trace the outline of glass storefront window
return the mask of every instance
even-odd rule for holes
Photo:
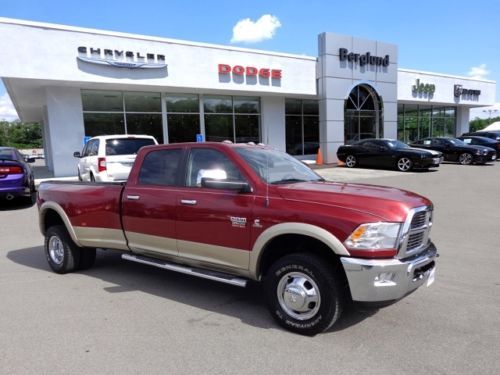
[[[344,111],[344,140],[345,144],[350,144],[359,140],[369,138],[376,138],[383,137],[383,117],[382,100],[372,87],[364,84],[360,84],[353,88],[345,102]]]
[[[168,130],[168,137],[169,143],[188,142],[196,142],[196,135],[200,133],[200,119],[199,114],[167,114]]]
[[[82,90],[82,101],[83,111],[89,111],[112,112],[123,112],[123,95],[121,92],[111,91],[86,90]]]
[[[246,143],[250,142],[259,143],[260,137],[260,126],[259,122],[260,116],[252,115],[235,115],[235,139],[236,143]]]
[[[258,97],[233,97],[234,113],[251,114],[257,114],[261,112],[259,106],[260,102]]]
[[[214,96],[206,95],[203,99],[204,109],[205,113],[233,113],[233,109],[232,98],[231,96]]]
[[[443,107],[424,105],[414,105],[406,104],[398,106],[398,139],[408,143],[420,139],[428,137],[456,137],[456,107]]]
[[[219,115],[211,114],[209,115],[205,115],[205,126],[206,140],[208,141],[221,142],[225,140],[234,141],[233,122],[233,115]]]
[[[286,152],[291,155],[312,155],[317,153],[319,146],[319,102],[315,100],[285,99],[285,106]]]
[[[161,114],[126,114],[127,126],[127,134],[141,134],[152,135],[160,144],[164,143],[163,135],[162,122],[162,118]]]
[[[123,114],[119,113],[84,113],[84,123],[85,135],[91,137],[102,135],[125,134],[125,127]]]
[[[198,95],[190,94],[168,94],[166,98],[167,113],[199,113],[199,100]]]
[[[125,102],[125,108],[127,112],[161,112],[161,95],[158,93],[145,93],[135,92],[137,93],[129,92],[124,94]]]

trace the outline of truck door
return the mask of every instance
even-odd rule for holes
[[[252,220],[253,194],[201,187],[201,179],[205,177],[216,179],[239,181],[246,180],[238,168],[227,156],[218,150],[206,148],[192,148],[187,159],[184,187],[179,191],[177,198],[178,207],[177,216],[177,228],[179,255],[188,259],[202,262],[206,262],[232,268],[248,269],[250,246],[250,231]]]
[[[124,189],[122,201],[122,208],[123,226],[129,247],[135,252],[154,255],[156,254],[178,256],[176,238],[176,209],[179,184],[181,180],[180,176],[183,148],[171,148],[151,151],[145,155],[138,175],[129,181]]]

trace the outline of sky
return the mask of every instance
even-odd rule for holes
[[[395,44],[399,47],[398,66],[403,68],[462,76],[468,76],[497,81],[496,107],[500,116],[500,41],[498,29],[500,22],[500,2],[496,0],[420,0],[412,2],[391,0],[323,1],[308,0],[243,1],[143,0],[88,0],[84,1],[62,0],[0,0],[0,17],[4,17],[155,36],[177,39],[313,56],[317,56],[317,35],[325,31]],[[0,81],[0,118],[11,120],[17,117],[4,87]],[[475,110],[478,116],[488,117],[487,113]]]

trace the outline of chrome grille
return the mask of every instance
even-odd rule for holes
[[[427,211],[423,211],[416,213],[413,217],[413,218],[411,222],[411,229],[415,229],[423,227],[426,223],[427,215]]]
[[[406,220],[403,225],[399,245],[398,258],[406,258],[415,254],[424,249],[427,245],[429,241],[429,233],[432,226],[432,207],[423,206],[423,207],[415,208],[410,211]]]
[[[418,232],[420,233],[416,233],[409,235],[407,244],[406,248],[407,252],[417,248],[422,245],[423,240],[424,236],[424,232]]]

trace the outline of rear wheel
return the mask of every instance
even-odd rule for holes
[[[473,156],[469,153],[463,153],[459,155],[459,159],[458,160],[461,165],[468,165],[472,164],[473,158]]]
[[[47,229],[45,236],[44,251],[49,265],[54,272],[62,274],[75,271],[79,267],[81,254],[81,249],[71,239],[66,229],[63,225],[56,225]]]
[[[286,256],[276,261],[271,267],[264,279],[264,285],[267,305],[271,314],[280,325],[291,331],[305,335],[314,335],[328,329],[339,319],[345,303],[344,295],[338,275],[333,272],[331,264],[314,255],[298,253]]]
[[[94,173],[90,173],[90,180],[91,182],[95,182],[95,178],[93,174]]]
[[[356,167],[357,165],[357,160],[355,156],[353,155],[347,155],[345,163],[347,167],[352,168]]]
[[[406,172],[411,170],[413,166],[413,163],[409,158],[405,157],[401,157],[397,162],[397,167],[399,171]]]

